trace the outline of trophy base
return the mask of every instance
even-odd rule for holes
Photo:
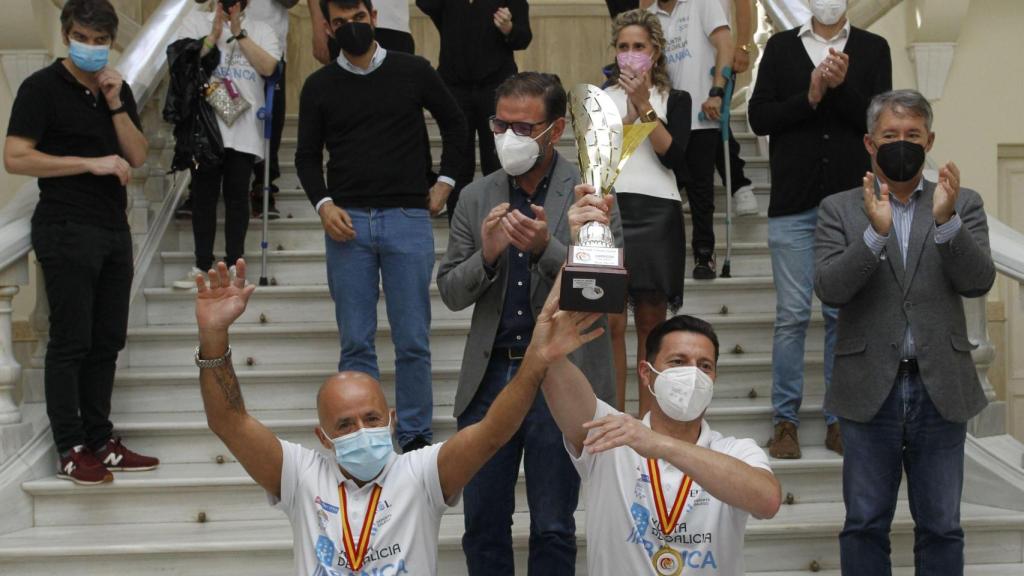
[[[624,312],[626,307],[628,282],[628,273],[622,265],[622,249],[612,248],[599,250],[617,253],[616,264],[580,264],[580,247],[571,246],[566,267],[562,273],[559,305],[562,310],[619,314]],[[584,249],[583,254],[593,253],[594,249]]]

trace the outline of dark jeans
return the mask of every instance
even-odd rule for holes
[[[270,180],[271,186],[280,176],[279,153],[286,116],[286,62],[281,60],[282,72],[275,89],[272,116],[272,131],[270,145]],[[255,162],[253,169],[254,179],[252,185],[253,191],[262,194],[264,170],[264,161]],[[263,125],[261,121],[261,133]]]
[[[496,86],[459,86],[449,85],[449,89],[456,100],[465,117],[468,129],[465,149],[468,156],[462,163],[463,171],[457,175],[446,175],[456,179],[456,186],[447,201],[449,221],[454,213],[461,190],[473,181],[476,167],[475,152],[478,138],[479,145],[481,173],[486,175],[499,169],[500,165],[495,149],[494,136],[491,130],[489,120],[495,113],[495,96]]]
[[[894,515],[902,472],[906,471],[910,510],[915,522],[914,537],[915,572],[921,576],[962,576],[964,563],[964,534],[960,524],[960,505],[963,483],[966,424],[947,421],[938,413],[918,375],[899,375],[889,396],[871,422],[862,423],[841,419],[841,433],[844,446],[843,488],[847,519],[839,538],[842,574],[854,576],[864,575],[883,576],[891,574],[889,530]]]
[[[511,576],[515,574],[511,533],[512,517],[515,507],[515,487],[518,479],[520,462],[524,462],[530,519],[528,575],[575,575],[576,544],[574,512],[577,506],[580,480],[563,445],[562,435],[549,411],[542,394],[538,393],[533,405],[516,434],[477,473],[464,489],[465,532],[463,542],[469,574],[473,576]],[[480,386],[472,402],[458,418],[458,428],[462,429],[481,420],[495,399],[518,369],[520,362],[494,352]]]
[[[208,270],[214,263],[213,248],[217,225],[217,203],[223,189],[225,209],[225,235],[226,261],[230,267],[237,259],[244,256],[246,235],[249,222],[249,186],[255,156],[226,148],[223,165],[214,170],[192,171],[192,189],[193,211],[192,219],[195,247],[195,265],[201,270]]]
[[[744,174],[745,161],[740,157],[740,145],[736,140],[734,134],[730,131],[728,145],[729,143],[731,183],[731,188],[730,192],[733,194],[741,188],[750,185],[751,181]],[[724,146],[719,137],[719,143],[717,147],[715,166],[724,186],[726,181],[725,172],[725,167]]]
[[[50,311],[49,341],[45,361],[45,392],[48,414],[57,450],[62,453],[81,443],[92,449],[100,448],[110,437],[114,427],[109,418],[116,361],[119,352],[125,345],[133,270],[133,251],[130,230],[112,230],[79,223],[35,224],[32,229],[32,243],[43,272]]]
[[[721,135],[718,129],[692,130],[686,153],[687,176],[685,182],[686,195],[689,202],[693,227],[692,248],[694,256],[704,253],[709,255],[714,252],[715,244],[714,219],[714,183],[715,157],[720,146]]]

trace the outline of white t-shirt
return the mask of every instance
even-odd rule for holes
[[[249,0],[245,13],[251,19],[267,24],[275,33],[283,58],[287,52],[287,40],[289,28],[289,10],[275,0]]]
[[[409,17],[410,19],[408,0],[373,0],[374,7],[377,11],[377,27],[409,33],[410,33]]]
[[[715,66],[716,52],[708,37],[719,28],[729,26],[729,21],[719,2],[715,0],[679,0],[671,13],[661,9],[657,1],[647,9],[658,16],[666,38],[666,55],[669,74],[674,88],[688,92],[692,100],[692,130],[719,128],[719,122],[710,120],[699,121],[702,106],[714,84],[711,71]]]
[[[393,456],[378,478],[361,488],[342,474],[335,461],[313,450],[282,440],[283,458],[280,501],[268,494],[271,504],[285,513],[291,522],[293,534],[294,574],[301,576],[360,576],[364,574],[407,574],[436,575],[436,558],[441,517],[447,507],[442,494],[436,460],[442,444],[437,444],[406,454]],[[351,572],[342,539],[339,486],[345,485],[349,527],[356,547],[363,528],[369,501],[376,485],[381,488],[368,546],[360,572]]]
[[[265,103],[265,81],[249,62],[240,48],[233,41],[230,45],[226,42],[231,36],[230,25],[226,23],[218,41],[218,47],[221,53],[221,64],[213,73],[213,77],[230,78],[241,96],[252,105],[229,127],[218,116],[218,123],[225,148],[255,155],[258,160],[263,158],[263,136],[262,121],[257,118],[257,112]],[[274,32],[267,24],[246,16],[242,24],[250,39],[276,59],[281,59],[281,50]],[[178,38],[202,39],[210,34],[215,13],[194,11],[187,16],[178,32]]]
[[[680,201],[680,197],[673,172],[660,162],[648,136],[641,144],[630,158],[614,183],[615,193],[636,193],[664,199]],[[650,93],[650,104],[661,120],[667,123],[667,93],[653,88]],[[627,113],[627,94],[620,86],[612,86],[605,90],[615,103],[621,116],[625,117]]]
[[[585,487],[588,569],[589,576],[650,575],[679,573],[671,569],[658,573],[651,562],[664,545],[675,552],[665,555],[666,568],[679,568],[679,561],[686,576],[739,576],[744,574],[744,537],[748,512],[733,507],[704,492],[698,484],[693,483],[675,529],[669,538],[662,534],[646,460],[629,447],[622,447],[595,455],[585,452],[578,457],[567,441],[566,447]],[[703,421],[697,445],[734,457],[754,467],[770,470],[767,455],[752,439],[724,438]],[[658,461],[667,508],[672,507],[682,481],[682,472],[667,462]],[[620,413],[599,399],[594,419]],[[649,426],[649,413],[642,422]]]

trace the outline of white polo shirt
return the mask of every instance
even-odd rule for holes
[[[692,483],[677,524],[669,536],[663,534],[655,504],[647,460],[628,447],[622,447],[595,455],[586,451],[579,456],[566,441],[566,447],[585,487],[588,570],[589,576],[652,575],[684,574],[688,576],[740,576],[744,574],[744,536],[748,513],[724,503]],[[724,438],[703,421],[697,445],[734,457],[754,467],[771,471],[766,453],[751,439]],[[667,462],[658,461],[664,498],[668,508],[672,507],[683,478],[682,472]],[[594,419],[620,413],[599,400]],[[661,560],[659,570],[652,564],[656,558]],[[649,413],[642,422],[649,427]]]
[[[360,576],[364,574],[411,574],[436,575],[436,558],[441,517],[447,507],[442,494],[436,459],[443,444],[437,444],[403,455],[394,454],[378,478],[360,488],[342,474],[335,461],[313,450],[282,440],[283,458],[280,500],[268,494],[271,504],[285,513],[291,522],[294,542],[294,574],[302,576]],[[364,563],[358,571],[352,571],[342,538],[341,509],[339,485],[344,485],[348,523],[356,548],[368,514],[368,505],[376,489],[380,487],[367,548],[363,555]]]
[[[716,52],[708,37],[720,27],[729,27],[729,21],[718,0],[678,0],[671,13],[660,8],[656,1],[646,10],[657,15],[662,26],[666,40],[666,56],[669,74],[674,88],[688,92],[692,100],[692,130],[719,128],[719,122],[710,120],[700,121],[701,105],[707,100],[709,92],[714,85],[711,71],[715,66]]]

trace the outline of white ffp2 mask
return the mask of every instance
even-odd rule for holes
[[[847,10],[847,0],[810,0],[810,9],[815,19],[820,23],[824,25],[829,26],[836,24]]]
[[[659,373],[649,362],[648,367],[657,375],[651,392],[655,397],[659,407],[664,414],[675,421],[688,422],[697,419],[707,408],[713,396],[713,381],[706,373],[694,366],[684,366],[669,368]]]
[[[520,136],[511,131],[511,127],[503,133],[495,135],[495,148],[503,169],[509,176],[519,176],[531,170],[537,163],[541,155],[541,150],[537,140],[550,130],[554,125],[553,123],[534,139],[528,136]]]

